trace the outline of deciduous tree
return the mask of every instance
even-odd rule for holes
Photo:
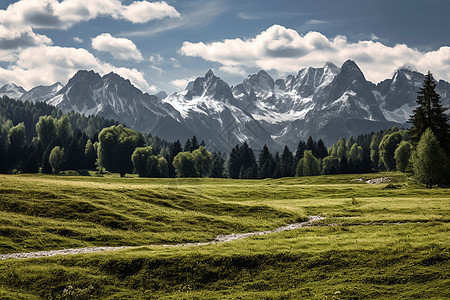
[[[421,182],[425,184],[427,188],[432,188],[433,185],[439,183],[439,182],[445,173],[445,169],[442,167],[446,165],[446,157],[444,152],[440,146],[434,134],[429,127],[422,136],[413,155],[413,166],[414,176]]]

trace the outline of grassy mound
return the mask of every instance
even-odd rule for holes
[[[289,223],[302,220],[308,215],[321,215],[326,217],[321,226],[305,228],[213,245],[181,247],[149,246],[117,251],[33,259],[0,261],[0,299],[119,299],[124,298],[147,299],[436,299],[450,298],[449,253],[450,189],[424,189],[397,172],[384,174],[327,176],[256,181],[216,179],[168,179],[108,178],[27,175],[15,176],[0,176],[0,249],[4,253],[96,245],[142,245],[212,240],[218,234],[267,230]],[[365,184],[366,180],[377,177],[390,177],[389,183]]]

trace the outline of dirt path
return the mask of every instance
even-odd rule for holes
[[[47,257],[58,255],[71,255],[89,253],[126,249],[157,246],[170,247],[200,246],[224,243],[235,240],[245,239],[250,237],[264,235],[279,232],[293,230],[306,227],[314,226],[313,223],[324,219],[324,217],[318,216],[310,216],[308,221],[304,222],[291,224],[267,231],[245,233],[224,235],[219,235],[213,241],[201,243],[185,243],[179,244],[157,245],[133,246],[107,247],[90,247],[71,249],[52,250],[46,251],[28,252],[4,254],[0,254],[0,260],[9,259],[21,259]]]

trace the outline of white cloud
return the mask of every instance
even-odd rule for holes
[[[221,70],[227,73],[231,74],[235,74],[243,76],[246,76],[247,74],[247,73],[242,67],[238,66],[226,65],[224,65],[220,67],[220,71]]]
[[[239,69],[252,68],[259,68],[267,70],[275,70],[282,73],[291,73],[307,66],[323,66],[327,61],[331,61],[339,65],[349,58],[356,61],[368,79],[374,82],[378,82],[390,76],[400,66],[407,64],[413,64],[422,72],[430,70],[434,73],[435,77],[450,80],[450,47],[442,47],[438,50],[425,53],[403,44],[391,46],[384,45],[380,41],[364,40],[356,42],[349,42],[345,36],[337,36],[331,39],[318,32],[309,32],[303,36],[296,31],[279,25],[274,25],[253,38],[247,39],[230,39],[206,44],[202,42],[197,43],[185,42],[179,51],[182,55],[202,58],[208,61],[221,63],[224,71],[228,70],[232,73]]]
[[[171,84],[180,90],[184,89],[186,88],[188,83],[194,80],[195,80],[196,77],[191,77],[187,78],[178,79],[171,81]]]
[[[150,56],[149,61],[156,64],[162,63],[164,60],[164,58],[159,54],[154,55]]]
[[[219,15],[227,11],[231,6],[227,5],[226,1],[216,0],[201,0],[197,1],[190,1],[188,11],[178,18],[166,19],[154,25],[140,29],[122,33],[121,36],[142,36],[147,37],[157,35],[169,31],[181,28],[185,30],[201,28],[208,25],[211,22]]]
[[[0,83],[13,82],[28,89],[38,85],[49,85],[59,81],[63,83],[67,82],[78,70],[93,70],[102,74],[106,74],[112,71],[129,80],[135,85],[144,91],[155,91],[156,87],[149,85],[145,79],[143,73],[135,68],[129,69],[121,67],[117,67],[101,61],[85,49],[42,45],[38,47],[30,47],[15,55],[15,63],[5,68],[0,68]]]
[[[77,43],[84,43],[84,40],[83,39],[78,37],[74,37],[73,40]]]
[[[181,65],[178,60],[172,57],[171,56],[170,60],[172,63],[173,68],[180,68],[181,66]]]
[[[146,1],[138,2],[136,1],[128,6],[123,7],[122,15],[128,20],[134,23],[145,23],[151,20],[162,19],[166,17],[177,18],[181,16],[179,12],[173,7],[169,5],[164,1],[160,2],[150,2]]]
[[[45,44],[49,45],[52,44],[52,40],[46,36],[37,34],[33,32],[31,28],[27,26],[20,28],[11,28],[4,26],[0,24],[0,49],[7,50],[12,50],[20,48],[23,48]]]
[[[152,65],[151,64],[150,69],[157,71],[159,74],[160,75],[162,75],[165,71],[161,68],[154,65]]]
[[[373,33],[370,34],[370,39],[374,41],[381,40],[380,38]]]
[[[136,1],[129,5],[122,5],[121,1],[117,0],[97,0],[93,1],[79,0],[20,0],[8,6],[6,10],[0,10],[0,19],[2,23],[12,27],[23,26],[30,26],[34,28],[47,28],[66,29],[77,23],[90,20],[100,16],[109,16],[115,19],[124,19],[134,23],[142,23],[167,17],[176,18],[180,17],[179,12],[173,7],[163,1],[159,2]]]
[[[131,40],[124,38],[117,38],[113,37],[108,33],[103,33],[92,39],[92,47],[96,50],[110,53],[114,58],[124,60],[129,60],[142,61],[143,59],[142,55],[135,44]]]
[[[321,25],[326,24],[329,22],[327,21],[320,20],[314,19],[310,19],[312,20],[309,20],[305,23],[308,25]]]

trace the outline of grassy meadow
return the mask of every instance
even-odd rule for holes
[[[449,229],[450,211],[450,188],[426,189],[400,172],[377,174],[324,176],[260,180],[198,179],[153,179],[81,176],[22,175],[0,175],[0,254],[96,246],[144,246],[117,251],[17,260],[12,259],[0,260],[0,298],[11,299],[252,299],[450,299]],[[320,215],[326,218],[318,223],[334,225],[309,227],[224,243],[204,246],[164,247],[163,244],[212,241],[219,234],[238,233],[269,230],[286,224],[303,221],[310,215]],[[387,176],[391,178],[391,183],[367,185],[364,180]]]

